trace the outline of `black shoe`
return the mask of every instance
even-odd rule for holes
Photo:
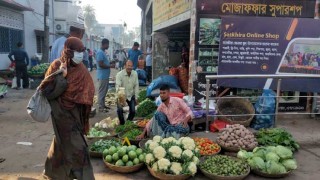
[[[108,110],[110,110],[112,108],[105,106],[104,108]]]

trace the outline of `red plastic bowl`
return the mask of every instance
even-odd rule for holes
[[[173,97],[177,97],[183,99],[184,95],[184,93],[170,93],[170,96]]]

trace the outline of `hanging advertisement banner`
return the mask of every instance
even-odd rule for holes
[[[250,17],[222,17],[219,57],[218,75],[243,74],[320,74],[320,32],[318,28],[320,24],[319,20],[300,18],[290,18]],[[261,79],[227,79],[218,81],[218,86],[242,88],[255,88],[259,89],[266,88],[276,89],[276,82],[271,80]],[[319,79],[296,79],[282,79],[281,90],[289,91],[312,92],[320,92],[320,86]]]
[[[236,0],[238,1],[232,0],[197,0],[197,10],[199,14],[206,14],[229,15],[234,15],[257,16],[280,17],[290,17],[309,18],[313,18],[315,14],[314,15],[315,4],[316,0],[255,0]]]

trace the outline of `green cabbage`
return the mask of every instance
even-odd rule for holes
[[[267,146],[266,148],[267,152],[275,152],[276,147],[274,146]]]
[[[272,174],[282,174],[287,172],[286,168],[281,164],[273,161],[269,161],[266,163],[266,167],[267,173]]]
[[[259,170],[265,170],[266,167],[264,161],[261,157],[254,157],[248,160],[248,164],[249,164],[251,168]]]
[[[288,171],[297,169],[297,164],[296,160],[292,159],[286,159],[288,160],[284,160],[282,163],[286,169]]]
[[[263,147],[257,147],[253,149],[253,153],[254,157],[261,157],[262,159],[266,159],[265,158],[266,149]]]
[[[270,161],[279,162],[280,158],[276,153],[272,152],[268,152],[265,157],[266,157],[266,161]]]
[[[252,152],[248,152],[244,150],[240,150],[237,154],[237,157],[240,159],[245,159],[246,160],[252,157],[253,157],[253,153]]]
[[[289,148],[282,146],[278,145],[277,147],[276,145],[275,153],[282,159],[292,159],[293,153]]]

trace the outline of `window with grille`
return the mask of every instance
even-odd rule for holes
[[[23,42],[23,30],[20,30],[3,27],[0,26],[0,37],[1,41],[0,46],[0,53],[8,53],[12,50],[17,48],[17,46],[16,46],[18,42]]]
[[[42,53],[42,49],[44,42],[44,37],[42,36],[36,36],[36,41],[37,49],[37,53]]]

